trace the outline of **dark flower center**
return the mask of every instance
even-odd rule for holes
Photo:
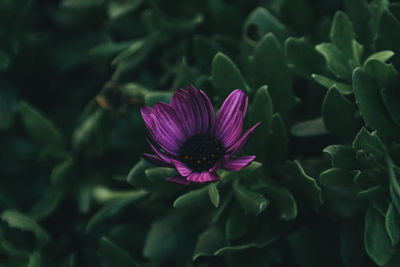
[[[200,172],[211,169],[217,161],[223,157],[225,151],[220,141],[211,136],[207,135],[196,135],[191,137],[181,146],[179,154],[180,160],[184,163],[191,169],[196,172]]]

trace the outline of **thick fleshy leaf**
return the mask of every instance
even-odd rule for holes
[[[199,189],[190,191],[180,196],[174,201],[173,205],[175,208],[179,208],[188,206],[201,200],[205,198],[208,192],[208,188],[205,186]]]
[[[327,130],[323,122],[323,118],[317,118],[315,119],[309,120],[297,123],[291,129],[291,133],[296,136],[301,137],[312,137],[320,135],[323,135],[327,133]]]
[[[266,34],[271,32],[279,39],[281,43],[287,38],[288,32],[284,24],[283,24],[266,9],[262,7],[258,7],[250,14],[245,23],[244,30],[244,34],[246,38],[245,40],[251,43],[258,41],[260,39]]]
[[[395,251],[391,244],[391,241],[385,227],[385,221],[383,217],[380,213],[370,206],[369,207],[366,214],[365,221],[364,243],[366,251],[371,258],[376,263],[381,266],[388,262],[391,258]]]
[[[307,39],[303,38],[298,38],[290,37],[285,40],[285,52],[292,64],[297,68],[293,69],[298,72],[307,77],[314,73],[322,73],[326,66],[326,61],[323,55],[315,49]]]
[[[46,231],[33,219],[19,212],[11,210],[6,210],[1,213],[1,219],[5,222],[7,222],[10,227],[14,228],[19,230],[32,232],[35,236],[39,247],[41,247],[50,242],[50,237]]]
[[[267,137],[271,131],[272,118],[273,112],[273,107],[272,100],[269,94],[267,86],[263,86],[258,89],[256,93],[253,101],[249,107],[248,119],[250,126],[258,122],[262,122],[259,128],[255,133],[253,138],[251,142],[252,148],[257,151],[261,150],[260,153],[264,152],[265,144],[268,139]]]
[[[356,114],[356,110],[353,104],[349,101],[334,87],[330,88],[325,97],[322,108],[322,114],[325,126],[328,131],[339,136],[342,140],[346,141],[351,142],[354,138],[358,129],[358,122],[355,115]]]
[[[380,97],[379,88],[377,88],[376,83],[366,72],[360,69],[355,69],[353,76],[354,93],[356,98],[356,102],[360,110],[362,116],[368,126],[376,130],[383,136],[398,136],[400,133],[400,128],[395,125],[387,115],[387,113],[383,104],[381,101],[377,101]]]
[[[100,223],[109,218],[116,215],[130,204],[136,201],[143,199],[148,193],[147,191],[140,189],[139,190],[133,191],[129,194],[115,201],[111,201],[98,210],[95,214],[91,217],[86,226],[86,232],[91,232],[94,228],[96,226]]]
[[[254,215],[258,215],[259,214],[266,209],[270,202],[270,201],[265,198],[262,194],[251,191],[239,184],[238,180],[235,180],[233,186],[236,198],[242,207],[246,212],[247,213]]]
[[[132,259],[128,252],[122,249],[106,237],[104,236],[100,239],[99,246],[99,252],[100,256],[103,260],[103,264],[107,266],[133,267],[138,266],[136,262]]]
[[[239,69],[237,67],[232,61],[231,59],[222,53],[217,53],[214,57],[212,64],[211,73],[211,81],[213,85],[217,90],[217,95],[222,99],[229,95],[234,89],[239,88],[244,89],[242,90],[247,90],[248,86],[241,74]],[[226,78],[229,77],[229,79]]]
[[[352,86],[349,84],[348,84],[334,80],[324,76],[316,74],[312,74],[312,78],[318,83],[328,89],[332,87],[333,86],[337,87],[339,91],[343,94],[352,94],[353,92]]]
[[[395,246],[396,246],[400,239],[400,227],[397,221],[398,219],[397,211],[396,211],[394,206],[391,202],[390,204],[386,214],[385,220],[385,224],[387,232],[391,240],[393,248]]]
[[[293,162],[288,162],[287,168],[291,181],[290,185],[290,189],[293,193],[296,199],[301,197],[305,200],[307,204],[316,210],[318,210],[323,201],[321,190],[320,186],[317,183],[315,179],[307,175],[301,165],[297,160]],[[303,204],[302,202],[298,204]]]
[[[351,70],[346,55],[334,45],[330,43],[322,43],[318,45],[317,44],[316,49],[322,54],[323,54],[327,62],[327,66],[330,71],[336,76],[336,78],[345,80],[349,81],[351,78]]]
[[[20,112],[22,117],[22,121],[29,135],[36,141],[44,145],[49,146],[55,149],[59,152],[63,152],[64,148],[64,140],[61,134],[54,124],[39,112],[31,106],[25,102],[20,102]]]
[[[232,240],[237,239],[243,236],[247,231],[249,220],[249,215],[245,214],[242,208],[238,207],[233,207],[226,222],[225,229],[225,234],[227,238],[227,239]]]
[[[340,168],[352,170],[357,166],[356,153],[353,149],[352,147],[343,145],[331,145],[324,149],[323,151],[329,154],[331,158],[331,162],[332,166],[336,168]]]
[[[293,93],[292,74],[288,67],[284,53],[280,43],[272,33],[266,33],[263,37],[257,44],[254,49],[254,53],[249,57],[249,71],[252,87],[258,88],[264,85],[268,85],[270,95],[274,105],[274,111],[281,113],[282,117],[286,119],[289,111],[299,102]]]
[[[267,185],[262,187],[262,190],[266,192],[268,197],[269,196],[272,200],[274,204],[274,201],[279,206],[280,212],[280,218],[283,220],[288,220],[286,221],[292,220],[296,218],[298,213],[296,201],[293,196],[291,192],[288,189],[281,187],[271,185]]]
[[[227,245],[227,241],[224,235],[223,231],[216,226],[213,225],[199,235],[197,243],[194,252],[193,256],[193,260],[195,260],[200,257],[203,256],[213,256],[216,251],[221,248]]]
[[[219,192],[217,186],[218,183],[210,183],[208,187],[208,193],[211,203],[217,208],[218,208],[220,201],[220,197]]]
[[[355,151],[360,150],[362,150],[373,155],[377,157],[381,157],[386,153],[386,149],[376,132],[370,133],[363,127],[359,132],[356,137],[353,143],[353,148]]]

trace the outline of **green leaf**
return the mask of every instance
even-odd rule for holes
[[[185,207],[201,200],[204,199],[208,192],[208,188],[207,186],[203,186],[202,188],[195,190],[193,190],[180,196],[174,201],[173,206],[173,207],[178,208]]]
[[[377,85],[380,89],[385,87],[394,86],[395,81],[398,73],[392,64],[387,64],[380,61],[376,59],[371,59],[365,64],[364,69],[371,77],[373,77],[377,79]]]
[[[291,181],[291,190],[297,199],[297,195],[301,197],[306,200],[307,204],[311,206],[317,211],[319,207],[323,202],[321,190],[317,183],[315,179],[307,175],[299,162],[295,160],[295,161],[287,163],[287,172],[288,170],[290,175]]]
[[[392,87],[382,88],[381,93],[385,107],[394,123],[399,127],[400,127],[400,105],[397,103],[400,103],[400,91],[397,86],[390,86]]]
[[[150,181],[156,184],[167,184],[166,178],[174,176],[178,173],[177,172],[175,169],[169,168],[159,167],[155,167],[157,168],[146,169],[145,172],[146,175]]]
[[[345,0],[345,8],[346,12],[353,24],[353,28],[355,32],[356,38],[358,40],[365,46],[369,48],[372,46],[374,35],[373,28],[371,24],[371,20],[372,16],[371,8],[367,1],[361,0]]]
[[[90,115],[86,117],[83,121],[75,130],[72,137],[72,144],[74,148],[74,149],[79,150],[86,146],[88,144],[94,139],[95,135],[99,132],[102,120],[103,120],[104,114],[103,110],[102,109],[98,109]]]
[[[380,214],[380,213],[370,206],[369,207],[366,214],[365,221],[364,243],[366,251],[375,263],[381,266],[388,262],[391,258],[395,251],[391,245],[391,241],[386,231],[384,218]]]
[[[347,95],[348,94],[352,94],[353,92],[352,86],[348,84],[347,84],[337,81],[334,80],[321,75],[316,74],[312,74],[312,78],[318,83],[328,89],[334,86],[343,94]]]
[[[326,129],[322,118],[318,118],[316,119],[300,122],[294,125],[291,129],[291,133],[296,136],[301,137],[312,137],[314,136],[323,135],[327,133],[327,129]]]
[[[145,94],[144,101],[146,105],[153,106],[159,102],[170,103],[170,100],[173,94],[173,92],[149,92]]]
[[[331,145],[324,149],[323,151],[327,153],[331,156],[331,163],[333,167],[337,168],[350,169],[348,170],[355,169],[357,166],[356,153],[353,149],[352,147],[343,145]]]
[[[239,184],[238,180],[235,180],[233,187],[236,198],[242,207],[245,211],[245,212],[253,215],[257,215],[259,214],[266,209],[270,201],[265,198],[264,196],[259,193],[256,193],[249,190]]]
[[[112,65],[116,65],[122,63],[120,62],[126,61],[130,59],[134,59],[135,63],[136,64],[137,64],[143,60],[151,50],[154,43],[155,35],[148,35],[147,37],[140,39],[135,40],[129,47],[117,55],[112,62]]]
[[[42,266],[41,261],[42,263],[41,258],[41,256],[39,252],[36,251],[32,253],[29,257],[29,261],[27,267],[40,267]]]
[[[365,121],[368,126],[376,130],[383,136],[398,136],[400,133],[400,129],[394,125],[394,124],[387,115],[385,108],[383,104],[380,100],[380,94],[379,89],[376,84],[366,72],[360,69],[355,69],[353,76],[354,93],[356,98],[356,102]]]
[[[356,110],[353,104],[349,101],[334,87],[331,87],[328,91],[323,102],[322,107],[322,114],[325,126],[328,131],[339,136],[343,140],[349,142],[353,140],[356,134],[358,122],[355,116]]]
[[[334,45],[330,43],[322,43],[316,46],[316,50],[323,54],[326,60],[328,68],[336,78],[345,80],[350,82],[351,78],[351,72],[352,70],[348,64],[348,60],[345,54]]]
[[[41,196],[38,201],[37,200],[31,209],[30,214],[31,217],[36,220],[41,220],[44,218],[48,217],[57,207],[59,203],[64,195],[65,191],[65,188],[61,187],[49,187],[51,188],[47,188],[42,191]]]
[[[396,58],[398,58],[397,54],[400,52],[400,23],[396,17],[387,9],[382,13],[379,21],[379,25],[377,33],[376,42],[375,42],[377,50],[391,50],[396,54]]]
[[[353,143],[353,147],[355,151],[360,150],[362,150],[368,153],[370,153],[377,157],[381,157],[386,153],[386,149],[382,142],[376,134],[374,131],[371,135],[364,127],[359,131]]]
[[[145,243],[143,247],[143,256],[154,261],[162,262],[183,260],[187,261],[192,257],[197,235],[204,228],[208,216],[204,216],[199,210],[188,207],[189,208],[173,209],[164,217],[152,223],[149,233],[147,235]]]
[[[117,19],[134,10],[139,7],[142,2],[142,0],[127,0],[123,1],[110,1],[108,4],[107,12],[108,10],[108,16],[112,19]]]
[[[217,250],[225,246],[226,246],[227,242],[225,238],[224,234],[217,226],[213,225],[199,235],[197,243],[194,252],[193,256],[193,260],[195,260],[200,257],[203,256],[213,256]]]
[[[367,58],[364,62],[363,68],[365,68],[365,66],[369,61],[373,60],[377,60],[383,63],[384,63],[391,58],[394,54],[394,52],[389,50],[383,50],[385,51],[381,51],[374,53]]]
[[[255,151],[260,150],[263,152],[265,145],[267,141],[267,137],[270,133],[271,129],[273,110],[272,100],[268,92],[267,86],[261,86],[257,91],[254,98],[252,103],[250,106],[248,116],[250,121],[250,125],[254,125],[258,122],[262,122],[258,128],[253,135],[251,141],[249,141],[256,145]]]
[[[52,185],[59,185],[64,183],[66,179],[68,179],[72,169],[74,165],[74,161],[72,157],[67,157],[64,161],[54,167],[52,171],[50,176],[50,180]]]
[[[208,187],[208,193],[211,203],[217,208],[218,208],[220,201],[220,197],[218,189],[216,183],[210,183],[210,185]]]
[[[211,81],[213,85],[216,89],[217,94],[221,99],[225,99],[232,91],[238,88],[248,92],[248,86],[238,68],[231,59],[222,53],[217,53],[214,57],[212,62],[211,75]],[[226,78],[229,77],[229,79]]]
[[[148,188],[148,186],[150,183],[146,177],[145,170],[146,170],[151,168],[155,166],[148,161],[142,158],[132,167],[132,168],[129,172],[127,178],[127,182],[132,185],[139,188],[142,187]]]
[[[248,217],[240,207],[233,207],[226,222],[225,229],[225,234],[228,240],[233,240],[237,239],[241,237],[247,232],[248,222]]]
[[[325,171],[320,174],[320,183],[325,186],[332,187],[351,187],[355,186],[354,181],[355,175],[359,175],[360,171],[351,171],[343,169],[337,168],[333,168]]]
[[[102,264],[105,266],[131,267],[138,266],[138,264],[134,262],[134,261],[129,254],[129,253],[123,250],[114,243],[107,238],[108,237],[102,236],[99,242],[99,255],[100,255],[102,259]]]
[[[361,191],[357,194],[359,198],[366,199],[373,199],[378,197],[382,194],[383,190],[383,187],[380,185],[365,189]]]
[[[277,37],[282,44],[288,36],[288,32],[284,24],[283,24],[276,18],[266,9],[262,7],[258,7],[250,14],[245,23],[244,30],[244,35],[247,42],[253,43],[258,40],[262,38],[265,34],[269,33],[273,33]]]
[[[298,38],[290,37],[284,42],[285,53],[288,57],[290,62],[295,66],[295,71],[299,71],[307,77],[314,73],[322,73],[326,67],[326,62],[324,56],[320,53],[313,47],[309,41],[304,38]]]
[[[138,201],[145,197],[148,193],[147,191],[140,189],[133,192],[128,196],[124,198],[113,201],[110,202],[105,205],[94,214],[89,221],[86,226],[86,231],[87,233],[91,231],[97,224],[111,217],[116,215],[123,209],[130,204],[136,201]]]
[[[283,52],[280,44],[276,37],[272,33],[268,33],[258,42],[254,49],[253,55],[249,57],[249,73],[252,87],[258,88],[264,85],[268,85],[268,91],[272,99],[275,111],[280,113],[285,119],[288,113],[299,101],[293,93],[292,84],[292,75],[287,65],[285,56]]]
[[[118,43],[108,42],[97,45],[89,50],[89,54],[93,56],[102,57],[114,55],[128,48],[132,45],[132,41],[125,41],[127,42],[122,42]]]
[[[352,24],[348,17],[345,13],[341,11],[336,11],[332,24],[330,34],[330,38],[332,42],[336,45],[336,47],[345,52],[348,58],[350,58],[358,60],[358,58],[355,54],[353,50],[353,41],[355,37],[355,33],[354,33]]]
[[[396,246],[400,239],[400,227],[398,223],[396,210],[395,210],[394,206],[391,202],[390,204],[386,214],[385,223],[386,229],[389,236],[391,240],[393,248],[395,246]]]
[[[276,163],[284,161],[288,146],[289,142],[288,134],[282,118],[279,113],[275,113],[272,117],[272,123],[271,127],[272,131],[271,135],[268,137],[266,147],[269,149],[265,152],[266,154],[266,158],[265,162],[273,166]]]
[[[389,173],[389,176],[390,188],[393,201],[396,207],[400,205],[396,205],[399,199],[400,195],[400,186],[395,170],[395,166],[390,157],[387,153],[385,156],[386,165]]]
[[[20,110],[22,121],[29,135],[36,141],[43,145],[46,145],[58,150],[64,150],[64,140],[61,134],[52,123],[39,112],[27,103],[23,101],[20,104]]]
[[[262,164],[256,161],[253,161],[250,165],[238,171],[234,172],[222,172],[221,177],[222,180],[223,178],[223,181],[236,180],[241,178],[245,179],[254,176],[261,168]]]
[[[41,247],[50,242],[50,238],[48,234],[38,225],[36,221],[29,217],[23,214],[16,211],[8,210],[2,212],[1,217],[3,221],[7,222],[10,227],[15,228],[19,230],[32,232],[36,237],[39,246]]]
[[[294,219],[297,217],[297,213],[298,211],[296,202],[292,194],[288,189],[281,187],[269,185],[262,186],[262,190],[266,192],[267,196],[268,196],[274,201],[272,202],[277,204],[280,210],[280,219],[285,220],[289,221]]]

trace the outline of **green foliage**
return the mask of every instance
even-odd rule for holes
[[[400,263],[400,76],[400,4],[388,0],[336,0],[332,1],[286,0],[267,1],[221,0],[196,1],[88,0],[37,1],[25,0],[18,1],[0,0],[0,147],[0,266],[57,267],[90,266],[327,266],[365,267],[372,266],[397,267]],[[207,184],[180,185],[164,179],[179,174],[168,166],[157,166],[142,158],[142,153],[152,153],[146,141],[147,135],[140,110],[145,105],[152,107],[159,101],[169,103],[175,91],[192,83],[208,95],[217,113],[225,98],[238,87],[244,90],[249,100],[242,132],[261,122],[239,155],[256,155],[256,160],[236,173],[218,169],[219,181]]]

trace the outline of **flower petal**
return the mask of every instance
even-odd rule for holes
[[[209,182],[219,180],[220,177],[215,173],[210,172],[206,171],[202,171],[204,172],[198,173],[194,172],[187,177],[187,180],[192,182],[201,183]]]
[[[179,143],[176,139],[172,138],[168,132],[160,125],[160,123],[154,114],[150,115],[151,126],[150,128],[153,139],[157,142],[157,144],[170,154],[176,156],[178,155],[179,147]]]
[[[183,163],[179,161],[175,160],[172,160],[172,162],[177,170],[181,176],[186,177],[190,175],[193,171]]]
[[[241,89],[236,89],[227,97],[222,106],[217,117],[215,133],[216,137],[221,140],[225,138],[233,143],[237,140],[238,136],[233,136],[233,133],[227,129],[232,129],[233,122],[235,123],[234,125],[242,130],[243,120],[246,113],[248,102],[248,98]],[[242,119],[241,121],[236,121],[238,117],[238,113],[241,113]]]
[[[151,107],[147,106],[143,106],[140,111],[141,111],[142,118],[143,118],[147,126],[151,126],[150,117],[150,115],[153,110]]]
[[[237,171],[249,165],[256,157],[257,156],[243,156],[241,157],[228,159],[230,160],[224,164],[222,168],[228,171]]]
[[[184,178],[184,177],[178,175],[176,176],[166,178],[166,180],[177,183],[185,185],[187,185],[191,183]]]
[[[227,152],[225,157],[229,157],[228,158],[243,148],[243,147],[247,142],[252,132],[259,126],[261,122],[258,122],[243,135],[238,141],[229,148],[227,150],[228,154]]]
[[[164,167],[169,167],[170,165],[170,164],[166,162],[154,155],[146,153],[145,153],[141,155],[143,156],[142,157],[156,165]]]
[[[207,109],[207,113],[209,117],[208,122],[209,120],[208,129],[207,133],[213,133],[214,129],[215,118],[215,114],[213,106],[207,95],[201,90],[200,89],[200,93],[205,105],[206,109]]]
[[[235,118],[233,118],[225,124],[225,126],[220,132],[220,139],[224,148],[228,148],[238,140],[242,132],[243,126],[243,121],[242,112],[238,111],[240,112],[237,112]]]
[[[155,105],[153,114],[154,113],[155,114],[159,122],[161,127],[170,135],[170,137],[175,139],[180,142],[186,141],[187,137],[184,133],[179,122],[180,122],[173,108],[169,105],[165,103],[160,102]]]
[[[165,155],[161,152],[155,147],[153,145],[146,137],[146,140],[150,147],[153,151],[160,159],[164,161],[170,165],[171,165],[171,158],[166,155]]]
[[[183,130],[188,137],[192,136],[195,134],[196,126],[196,119],[192,105],[188,95],[187,94],[182,88],[175,93],[171,99],[171,105],[175,112],[178,118]]]
[[[208,130],[208,115],[207,110],[200,94],[194,86],[190,85],[187,88],[190,98],[191,104],[195,115],[196,121],[196,128],[195,133],[202,134],[206,133]]]

